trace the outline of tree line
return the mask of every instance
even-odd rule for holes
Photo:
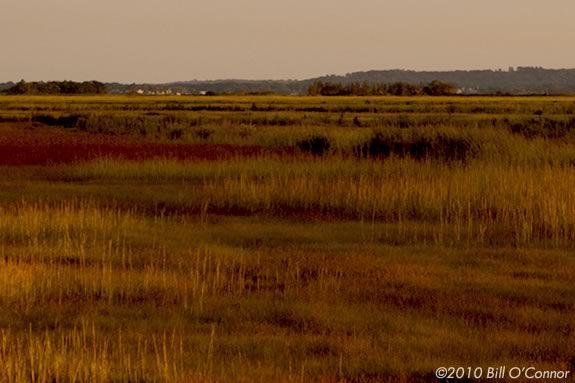
[[[308,87],[308,94],[314,96],[377,96],[381,95],[406,96],[426,95],[435,96],[452,95],[457,93],[457,88],[450,84],[442,81],[434,80],[427,84],[420,85],[404,82],[385,83],[353,82],[347,84],[326,82],[322,81],[315,81]]]
[[[72,81],[61,81],[39,82],[27,82],[22,80],[6,90],[5,93],[13,95],[52,95],[91,94],[104,94],[108,92],[105,84],[97,81],[76,82]]]

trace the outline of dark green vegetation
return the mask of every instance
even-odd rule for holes
[[[272,81],[249,81],[233,80],[180,82],[160,85],[140,84],[127,85],[121,84],[108,84],[110,91],[115,92],[128,92],[140,89],[156,91],[170,89],[175,92],[192,93],[197,93],[201,91],[210,91],[218,93],[274,92],[280,94],[305,94],[311,84],[317,81],[347,85],[351,83],[383,83],[388,84],[401,82],[412,84],[426,84],[436,80],[451,84],[462,90],[464,94],[568,94],[575,94],[575,69],[561,69],[557,70],[528,67],[519,67],[502,70],[445,71],[441,72],[429,71],[425,72],[402,70],[377,70],[361,72],[355,72],[344,75],[330,75],[304,80]]]
[[[107,83],[106,85],[110,93],[128,93],[135,92],[140,89],[146,92],[160,92],[170,90],[174,92],[197,94],[203,91],[224,94],[274,93],[287,95],[292,94],[306,94],[311,84],[319,81],[325,83],[340,84],[345,87],[352,83],[386,84],[399,83],[405,83],[418,85],[427,84],[435,80],[455,85],[465,94],[511,94],[520,95],[575,94],[575,69],[546,69],[535,67],[519,67],[506,70],[483,70],[463,71],[425,72],[402,70],[391,70],[356,72],[350,73],[342,76],[332,75],[303,80],[237,80],[185,81],[163,84],[131,84]],[[0,91],[13,87],[14,83],[0,83]]]
[[[4,90],[7,94],[16,95],[68,95],[87,94],[91,95],[100,94],[104,94],[107,92],[105,84],[95,81],[81,82],[65,81],[55,82],[57,81],[43,82],[26,82],[23,80]]]
[[[539,67],[510,67],[503,70],[484,70],[428,71],[386,70],[380,71],[376,70],[350,73],[342,76],[324,76],[313,80],[346,84],[357,82],[384,83],[405,82],[415,84],[429,83],[436,80],[452,84],[463,90],[464,94],[521,94],[525,95],[532,94],[573,94],[575,90],[575,69],[546,69]]]
[[[433,381],[433,369],[442,366],[534,366],[540,369],[572,369],[575,362],[575,132],[575,98],[341,97],[106,97],[3,97],[0,106],[0,381],[229,381],[328,382]]]
[[[383,83],[357,82],[346,84],[317,81],[313,82],[308,89],[308,94],[312,96],[383,96],[389,95],[394,96],[414,96],[418,95],[439,96],[445,96],[457,94],[457,88],[453,85],[436,80],[433,80],[428,84],[421,86],[404,82],[398,82],[387,84]]]

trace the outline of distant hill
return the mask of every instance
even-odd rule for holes
[[[532,67],[511,68],[507,71],[480,70],[470,71],[443,71],[439,72],[427,71],[416,71],[394,70],[358,72],[351,73],[344,76],[326,76],[316,79],[326,82],[331,82],[347,84],[353,82],[380,82],[384,83],[405,82],[416,84],[428,83],[434,80],[438,80],[450,83],[458,87],[466,94],[491,94],[495,93],[528,94],[554,94],[575,93],[575,69],[561,69],[557,70]]]
[[[187,93],[198,94],[202,92],[211,92],[219,94],[224,93],[266,93],[289,94],[298,94],[307,93],[308,82],[295,80],[235,80],[188,81],[184,81],[162,84],[130,84],[110,83],[106,84],[108,88],[109,93],[129,93],[143,91],[146,93],[156,92]]]
[[[444,81],[454,85],[464,94],[493,94],[498,93],[521,94],[575,94],[575,69],[547,69],[536,67],[517,67],[504,71],[500,70],[446,71],[377,70],[361,72],[355,72],[344,75],[331,75],[303,80],[226,80],[204,81],[186,81],[163,84],[107,84],[110,93],[126,93],[141,90],[147,92],[158,92],[170,90],[173,92],[188,93],[212,92],[217,93],[262,93],[269,92],[281,94],[306,94],[309,86],[316,81],[332,83],[349,84],[354,82],[385,83],[403,82],[415,84],[426,84],[434,80]]]
[[[435,79],[452,84],[463,94],[494,94],[498,93],[519,95],[536,94],[575,94],[575,69],[546,69],[538,67],[518,67],[507,70],[437,71],[385,70],[377,70],[349,73],[345,75],[331,75],[303,80],[238,80],[184,81],[162,84],[134,84],[106,83],[107,93],[134,93],[138,92],[146,94],[159,93],[176,93],[189,94],[212,93],[220,94],[231,93],[246,93],[307,94],[308,89],[311,84],[318,81],[343,85],[362,82],[391,84],[397,82],[402,82],[420,85],[429,83]],[[10,88],[14,83],[0,84],[0,91]]]

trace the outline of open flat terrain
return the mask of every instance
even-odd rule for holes
[[[563,97],[274,97],[270,96],[184,97],[36,97],[0,96],[0,381],[17,382],[89,381],[94,382],[391,382],[434,381],[434,370],[439,367],[533,366],[542,370],[575,370],[575,98]]]

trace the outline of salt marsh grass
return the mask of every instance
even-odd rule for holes
[[[539,369],[573,369],[575,290],[575,143],[571,127],[573,98],[219,97],[0,97],[0,380],[8,382],[397,382],[430,381],[437,366],[535,366]]]

